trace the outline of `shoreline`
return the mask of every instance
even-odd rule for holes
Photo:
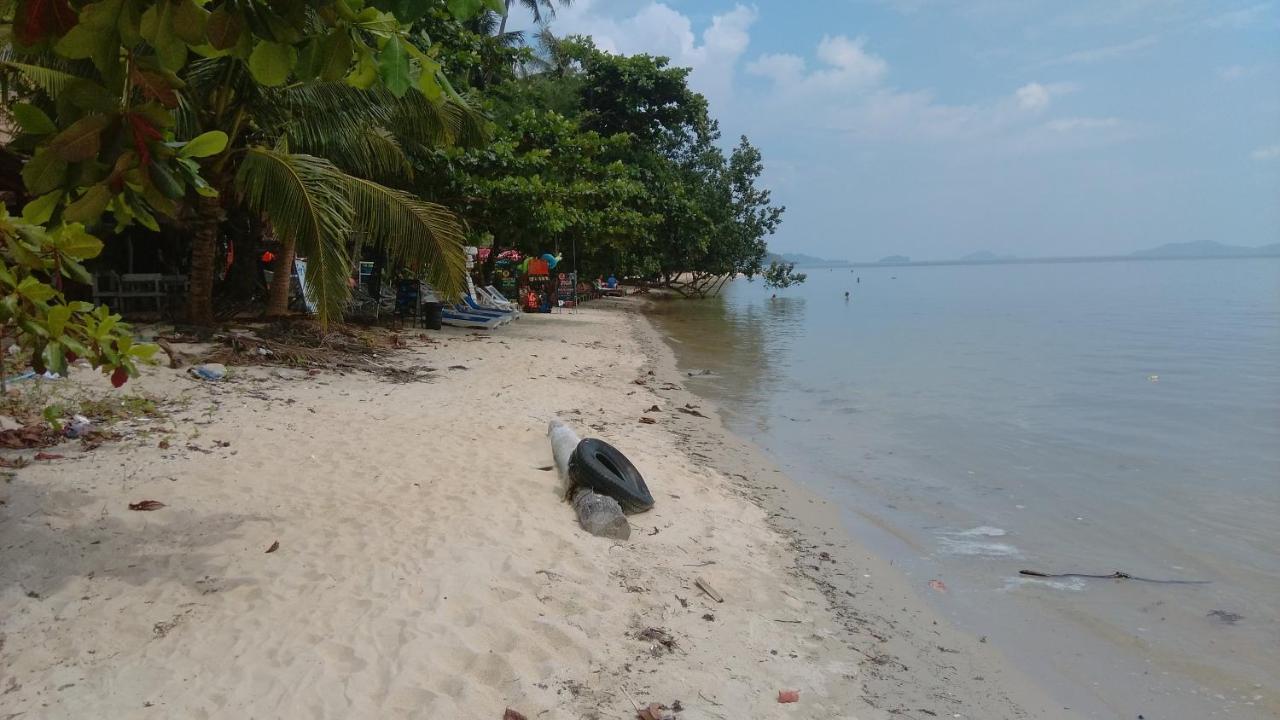
[[[792,479],[759,447],[725,427],[714,402],[684,387],[675,352],[655,323],[646,317],[636,330],[650,362],[659,368],[658,377],[674,378],[681,389],[665,391],[667,399],[679,403],[696,402],[711,410],[708,420],[679,419],[683,447],[694,459],[738,479],[740,491],[767,511],[769,525],[790,542],[794,560],[792,571],[821,590],[843,631],[848,648],[863,658],[864,710],[857,717],[937,715],[985,718],[1080,718],[1054,701],[1043,687],[1013,666],[1007,658],[983,640],[956,629],[936,610],[926,604],[906,576],[860,543],[846,526],[836,505]],[[712,449],[695,438],[710,423],[722,446]]]
[[[1060,717],[989,648],[956,633],[841,530],[835,511],[788,480],[752,446],[728,432],[708,404],[685,390],[673,353],[634,301],[606,300],[571,314],[527,317],[489,334],[449,329],[388,357],[421,372],[409,383],[334,368],[318,373],[240,366],[223,384],[195,381],[179,370],[153,368],[123,391],[158,397],[160,414],[119,423],[121,439],[80,451],[68,442],[49,451],[66,456],[17,469],[0,491],[0,699],[21,717],[412,717],[497,718],[507,706],[529,717],[631,717],[637,703],[681,704],[680,718],[781,717]],[[545,422],[558,413],[583,436],[602,436],[637,462],[659,502],[653,511],[631,517],[633,535],[625,544],[591,537],[578,528],[550,464]],[[85,371],[58,388],[108,393],[105,380]],[[705,577],[726,599],[717,604],[697,589],[695,579]],[[166,504],[155,512],[130,512],[125,506],[145,498]],[[801,690],[796,706],[776,702],[783,689]],[[656,425],[637,422],[656,403]],[[701,404],[703,417],[672,410]]]

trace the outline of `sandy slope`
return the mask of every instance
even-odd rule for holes
[[[175,402],[168,421],[139,425],[132,439],[21,468],[0,493],[0,718],[500,718],[508,705],[531,718],[633,718],[631,701],[682,702],[681,718],[885,718],[894,689],[945,686],[959,704],[911,695],[902,718],[963,711],[966,717],[1024,717],[993,674],[978,675],[998,660],[964,648],[964,671],[944,678],[878,617],[898,623],[899,587],[860,588],[858,622],[830,602],[843,575],[862,577],[836,553],[825,576],[796,552],[799,535],[780,532],[767,520],[774,483],[750,484],[723,471],[756,456],[721,430],[716,420],[671,412],[673,404],[695,402],[676,387],[669,354],[639,315],[596,306],[578,313],[525,318],[486,337],[452,329],[431,334],[440,341],[402,354],[403,363],[435,367],[433,382],[394,384],[368,375],[240,370],[225,384],[202,383],[167,369],[153,369],[134,387]],[[654,511],[633,517],[633,539],[621,544],[582,534],[559,494],[544,428],[556,412],[584,435],[607,438],[638,463],[659,501]],[[718,605],[692,586],[700,574],[727,597]],[[658,627],[675,639],[673,650],[637,635]],[[167,504],[156,512],[130,512],[126,505],[146,498]],[[663,408],[656,426],[636,421],[655,402]],[[781,688],[801,690],[797,706],[776,703]],[[875,627],[894,636],[886,644],[862,633]],[[886,651],[911,670],[887,669]],[[913,606],[914,622],[934,622]]]

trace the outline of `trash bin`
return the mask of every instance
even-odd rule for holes
[[[422,306],[422,311],[423,315],[422,320],[424,326],[429,329],[438,330],[442,328],[442,311],[443,307],[442,303],[436,302],[425,302]]]

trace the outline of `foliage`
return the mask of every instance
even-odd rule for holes
[[[408,168],[387,125],[406,125],[414,143],[434,143],[482,134],[443,74],[428,42],[414,35],[410,24],[432,12],[449,12],[457,21],[504,8],[500,0],[281,0],[269,4],[236,0],[98,0],[73,7],[65,0],[22,0],[10,5],[17,55],[8,52],[0,66],[28,101],[12,111],[23,133],[11,147],[30,154],[22,175],[32,200],[23,211],[26,221],[57,227],[62,221],[94,225],[109,211],[118,230],[135,222],[156,231],[164,219],[188,218],[192,226],[192,320],[210,322],[214,247],[220,219],[225,213],[230,179],[243,174],[231,167],[254,148],[268,151],[286,138],[302,149],[327,155],[359,176],[395,176],[388,168]],[[428,250],[416,259],[426,262],[453,253],[440,277],[457,289],[461,234],[443,209],[422,212],[405,246]],[[347,297],[345,236],[322,234],[307,236],[327,243],[325,261],[308,264],[311,285],[324,294],[322,320],[332,319]],[[288,99],[318,100],[323,94],[299,92],[318,84],[368,92],[359,112],[296,103],[270,121],[269,111]],[[277,203],[270,208],[289,221],[306,210]],[[362,122],[380,105],[384,122]],[[392,201],[394,194],[365,192],[364,197]],[[222,196],[218,203],[197,200]]]
[[[81,357],[110,376],[117,388],[137,372],[137,363],[149,359],[157,350],[155,345],[134,343],[129,326],[105,308],[82,302],[68,302],[60,289],[64,278],[79,282],[87,279],[87,273],[81,263],[97,255],[103,246],[98,239],[86,233],[80,224],[63,224],[51,230],[11,217],[4,208],[0,208],[0,333],[0,375],[5,374],[7,359],[17,359],[19,368],[29,364],[38,372],[66,374],[69,362]],[[18,347],[17,356],[8,352],[10,343]]]
[[[783,289],[803,283],[808,276],[803,273],[794,273],[795,264],[775,261],[769,264],[762,274],[766,288]]]

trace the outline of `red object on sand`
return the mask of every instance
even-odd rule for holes
[[[936,591],[941,592],[947,592],[947,587],[944,582],[940,580],[935,579],[930,581],[929,582],[929,586]]]
[[[799,700],[799,690],[780,690],[778,694],[778,702],[783,704],[790,703],[797,703]]]

